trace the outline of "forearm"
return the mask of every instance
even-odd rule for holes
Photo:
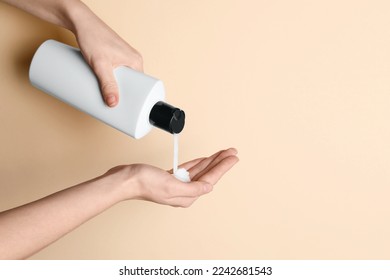
[[[168,172],[153,166],[143,164],[123,165],[111,169],[103,175],[95,179],[61,191],[31,203],[0,213],[0,259],[19,259],[28,257],[55,241],[78,226],[119,202],[124,200],[137,199],[155,202],[161,204],[179,207],[188,207],[200,196],[210,192],[218,180],[238,161],[236,149],[228,149],[219,152],[209,157],[192,160],[179,166],[189,170],[192,182],[185,183],[178,180]]]
[[[78,0],[0,0],[23,10],[44,20],[63,27],[72,31],[75,32],[77,21],[89,16],[95,16],[91,10],[82,2]]]
[[[0,259],[19,259],[26,258],[37,252],[88,220],[102,212],[122,200],[123,196],[120,189],[121,185],[110,176],[102,176],[98,178],[75,186],[56,193],[31,203],[0,213]]]

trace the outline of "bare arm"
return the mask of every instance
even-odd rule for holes
[[[143,71],[143,61],[141,55],[92,12],[85,4],[78,0],[0,0],[4,2],[19,8],[42,19],[70,30],[75,34],[78,43],[84,57],[95,73],[99,81],[101,91],[106,104],[112,107],[116,105],[119,101],[119,94],[117,85],[113,73],[113,69],[122,65],[127,66],[139,71]]]
[[[14,6],[27,12],[44,20],[60,26],[70,30],[74,31],[72,16],[72,10],[79,9],[87,9],[87,7],[82,7],[83,5],[81,1],[75,0],[32,0],[28,1],[24,0],[1,0],[4,2]]]
[[[100,177],[69,188],[28,204],[9,210],[0,213],[0,259],[16,259],[27,258],[63,236],[88,220],[121,201],[135,199],[145,200],[178,207],[188,207],[199,197],[204,194],[209,193],[217,182],[238,160],[235,149],[230,149],[216,153],[210,157],[197,159],[181,165],[188,170],[192,179],[192,183],[183,183],[176,179],[168,172],[152,166],[139,164],[115,167]]]
[[[116,167],[96,179],[77,185],[28,204],[9,210],[0,213],[0,259],[16,259],[28,257],[55,241],[78,226],[120,201],[132,199],[140,199],[173,206],[188,207],[200,196],[211,191],[213,185],[238,161],[234,148],[216,154],[207,158],[195,160],[182,165],[189,170],[193,182],[188,184],[180,182],[167,172],[152,166],[140,164]],[[77,0],[2,0],[5,2],[20,8],[43,19],[71,30],[75,35],[85,59],[90,65],[99,79],[101,89],[104,99],[109,106],[115,106],[118,102],[118,91],[112,69],[123,64],[142,72],[142,59],[138,52],[124,41],[81,2]]]
[[[31,203],[0,213],[0,259],[21,259],[26,258],[58,239],[92,217],[97,215],[106,209],[118,202],[120,198],[118,185],[110,184],[110,178],[106,177],[102,177],[61,191]]]

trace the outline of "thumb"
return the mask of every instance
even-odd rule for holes
[[[198,197],[202,195],[206,194],[212,191],[213,187],[213,185],[207,182],[203,181],[193,181],[189,183],[181,183],[177,191],[178,196],[187,197]]]
[[[98,62],[94,64],[94,71],[99,81],[100,88],[104,101],[109,107],[113,107],[117,105],[119,100],[119,91],[117,83],[114,76],[113,69],[111,64],[103,61]]]

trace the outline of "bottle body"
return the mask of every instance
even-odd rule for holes
[[[137,139],[142,138],[151,130],[152,126],[149,121],[149,116],[152,109],[156,103],[165,99],[165,91],[162,81],[124,66],[119,67],[114,70],[114,74],[118,84],[120,96],[120,102],[113,108],[109,108],[104,102],[100,90],[98,81],[93,71],[85,61],[79,49],[69,46],[53,40],[48,40],[41,45],[36,52],[31,63],[29,74],[30,81],[34,86],[51,95],[88,114],[113,127]]]

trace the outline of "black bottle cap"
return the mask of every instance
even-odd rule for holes
[[[185,113],[180,108],[176,108],[165,102],[159,101],[153,107],[151,111],[149,116],[149,120],[151,124],[172,134],[178,134],[183,130],[185,122]]]

